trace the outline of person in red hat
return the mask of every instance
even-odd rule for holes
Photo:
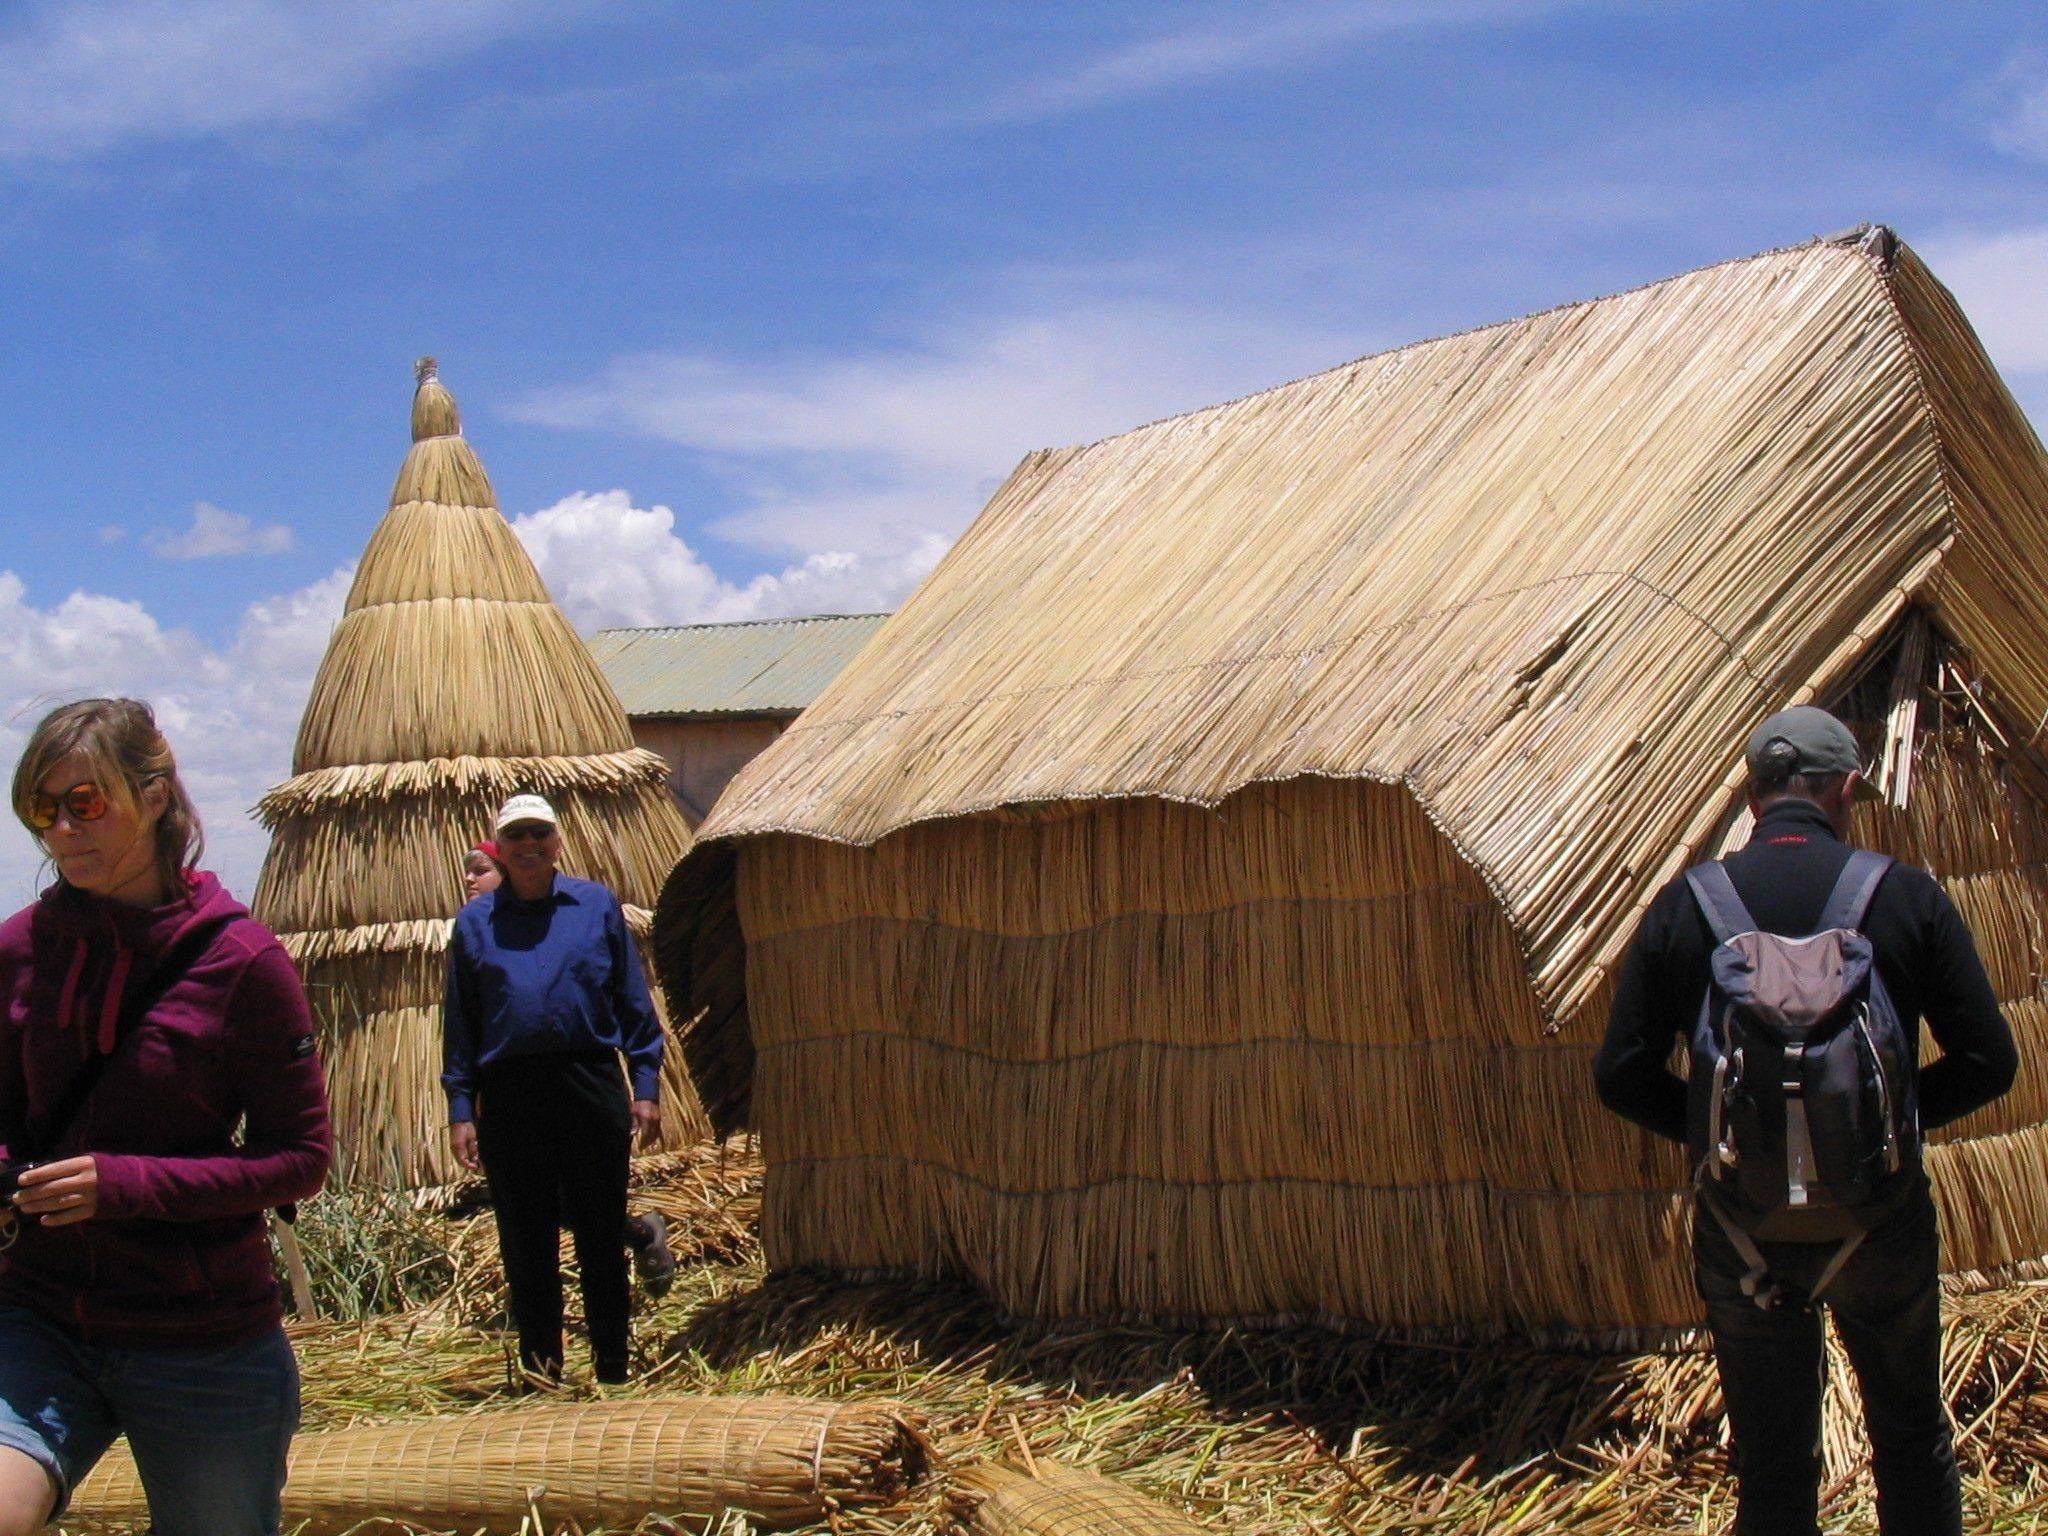
[[[464,862],[464,881],[467,901],[498,888],[504,880],[505,870],[497,843],[489,839],[479,840],[467,853]]]

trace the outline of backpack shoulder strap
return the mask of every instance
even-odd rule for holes
[[[1707,862],[1686,871],[1686,879],[1716,941],[1724,944],[1739,934],[1755,931],[1756,925],[1736,890],[1722,862]]]
[[[1890,856],[1868,850],[1858,849],[1852,852],[1821,914],[1817,933],[1835,929],[1860,929],[1879,883],[1895,861]]]

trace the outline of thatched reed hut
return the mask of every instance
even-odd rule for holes
[[[272,836],[253,907],[299,961],[315,1009],[334,1107],[339,1167],[352,1178],[414,1186],[451,1179],[440,1073],[439,1006],[451,918],[463,903],[462,852],[489,833],[495,808],[513,792],[544,792],[562,815],[565,869],[613,888],[643,936],[658,887],[690,836],[665,786],[663,760],[635,746],[621,708],[498,509],[483,467],[461,434],[456,404],[425,358],[412,408],[412,438],[384,518],[369,541],[307,703],[290,777],[257,807]],[[702,1134],[705,1123],[672,1052],[666,1135],[677,1146]]]
[[[707,1010],[688,1041],[693,1076],[719,1130],[756,1129],[769,1165],[764,1237],[776,1265],[967,1275],[1020,1315],[1334,1320],[1409,1332],[1644,1337],[1691,1323],[1679,1155],[1599,1110],[1588,1074],[1615,965],[1642,907],[1663,880],[1740,831],[1741,743],[1758,717],[1791,701],[1832,701],[1866,728],[1896,802],[1867,831],[1945,878],[1982,940],[2029,1062],[2012,1096],[1936,1139],[1949,1268],[1997,1272],[2048,1250],[2048,1035],[2043,928],[2048,684],[2048,463],[1950,295],[1887,230],[1867,229],[1397,351],[1086,446],[1030,454],[940,566],[800,720],[734,780],[662,894],[655,943],[677,1009]]]

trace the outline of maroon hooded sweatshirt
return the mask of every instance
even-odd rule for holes
[[[27,1139],[45,1162],[91,1152],[98,1167],[98,1210],[92,1220],[48,1229],[23,1219],[16,1243],[0,1257],[0,1303],[25,1306],[90,1343],[127,1347],[203,1347],[252,1336],[278,1324],[282,1306],[269,1254],[264,1212],[319,1191],[332,1153],[325,1088],[300,979],[284,948],[209,874],[198,874],[181,898],[151,910],[91,897],[61,882],[0,927],[0,1154]],[[88,1058],[112,1053],[68,1127],[49,1125]],[[139,1018],[124,1018],[123,1006],[148,998]]]

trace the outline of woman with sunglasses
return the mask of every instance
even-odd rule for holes
[[[127,1435],[159,1536],[275,1536],[287,1449],[299,1417],[298,1379],[267,1244],[265,1210],[318,1192],[330,1158],[327,1104],[304,995],[291,959],[210,874],[197,871],[202,831],[168,745],[144,703],[96,698],[60,707],[37,725],[13,774],[13,807],[58,876],[39,901],[0,925],[0,1158],[15,1174],[8,1247],[0,1256],[0,1536],[20,1536],[58,1517],[72,1490],[118,1435]]]

